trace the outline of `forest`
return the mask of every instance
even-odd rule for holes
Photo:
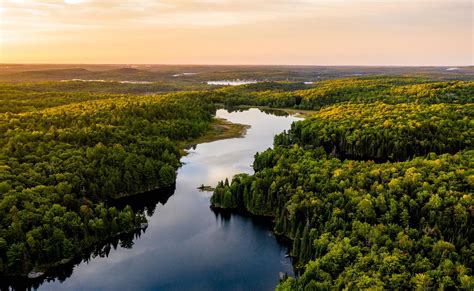
[[[288,277],[278,284],[277,290],[382,289],[446,289],[457,288],[472,290],[474,286],[472,272],[474,253],[474,201],[472,195],[474,191],[474,109],[473,105],[474,87],[472,82],[424,82],[385,78],[372,80],[363,79],[325,81],[314,89],[277,93],[272,100],[271,94],[254,93],[253,104],[311,109],[317,109],[307,119],[293,124],[290,130],[274,137],[274,148],[255,155],[254,175],[240,174],[218,184],[211,199],[212,207],[219,209],[231,209],[274,218],[274,231],[292,240],[291,256],[303,275],[297,278]],[[230,102],[245,103],[245,96],[240,100],[231,99]]]
[[[474,264],[473,221],[474,153],[473,148],[474,82],[467,80],[443,80],[418,76],[338,78],[306,84],[298,80],[263,82],[239,86],[218,86],[211,88],[198,81],[167,83],[158,78],[151,83],[89,82],[57,82],[55,73],[43,80],[39,72],[27,82],[0,84],[0,275],[24,275],[33,270],[46,270],[49,266],[68,261],[83,251],[119,234],[134,232],[146,221],[145,215],[129,206],[111,203],[117,199],[152,190],[173,187],[183,148],[212,130],[216,108],[223,106],[257,106],[311,111],[308,118],[292,125],[291,129],[275,137],[274,148],[255,155],[254,175],[237,174],[231,181],[220,182],[211,199],[212,207],[238,210],[271,217],[275,221],[274,232],[293,240],[291,254],[303,275],[296,279],[289,277],[280,283],[278,289],[381,288],[474,288],[472,268]],[[81,74],[112,78],[118,72],[101,73],[81,70]],[[127,70],[121,73],[147,77],[145,73]],[[227,72],[225,76],[241,76],[252,72]],[[206,76],[221,76],[215,72],[205,71]],[[281,74],[275,69],[264,74]],[[308,73],[298,72],[298,79]],[[176,73],[167,69],[163,74]]]
[[[145,218],[128,207],[118,208],[107,203],[114,199],[159,188],[171,187],[174,183],[177,169],[180,165],[182,143],[203,135],[209,128],[216,108],[204,99],[181,94],[136,96],[91,94],[73,95],[66,93],[25,94],[20,91],[13,91],[7,97],[11,101],[2,111],[0,118],[1,147],[0,158],[0,274],[24,274],[33,269],[41,269],[48,265],[67,260],[83,250],[119,233],[132,231],[140,227]]]

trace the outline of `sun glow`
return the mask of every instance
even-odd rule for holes
[[[64,3],[69,4],[80,4],[85,3],[88,1],[84,0],[64,0]]]
[[[148,0],[132,1],[84,0],[42,1],[8,0],[0,3],[0,19],[2,62],[50,62],[135,63],[298,64],[330,64],[442,65],[472,65],[473,28],[472,2],[463,0],[443,1],[408,1],[404,0],[386,1],[324,1],[308,0],[276,1],[262,0],[258,1],[202,0],[176,1],[168,0],[154,1]]]

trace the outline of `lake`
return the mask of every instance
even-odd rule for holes
[[[61,280],[50,277],[51,282],[44,282],[39,286],[39,290],[75,290],[79,289],[96,290],[110,289],[119,290],[272,290],[279,281],[280,272],[294,275],[290,258],[286,257],[288,250],[284,243],[278,241],[271,231],[272,225],[265,220],[234,214],[221,214],[213,212],[209,207],[211,192],[202,192],[197,189],[201,184],[214,186],[221,180],[242,172],[253,173],[252,164],[255,152],[264,150],[272,146],[274,135],[290,127],[291,123],[301,118],[263,112],[257,109],[237,112],[230,112],[222,109],[217,111],[216,116],[237,123],[247,124],[251,126],[244,137],[217,141],[201,144],[188,151],[188,155],[182,158],[183,165],[178,171],[175,191],[163,197],[161,192],[150,192],[148,198],[134,197],[142,203],[148,214],[149,225],[145,232],[128,238],[122,242],[115,242],[89,259],[80,261],[77,266],[68,270]]]
[[[220,85],[237,86],[247,84],[259,83],[255,80],[219,80],[217,81],[207,81],[207,84],[210,85]]]

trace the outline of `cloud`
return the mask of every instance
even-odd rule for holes
[[[101,45],[101,49],[96,49],[95,54],[102,50],[108,52],[120,46],[139,46],[143,53],[154,55],[156,50],[170,58],[180,53],[180,61],[188,56],[190,61],[208,51],[215,58],[220,58],[224,63],[230,53],[236,55],[245,50],[254,51],[253,55],[245,54],[246,60],[252,57],[257,62],[266,57],[276,58],[283,53],[300,62],[316,54],[327,58],[335,54],[359,57],[376,48],[378,53],[388,55],[396,47],[406,55],[412,52],[418,54],[417,48],[424,51],[453,44],[448,55],[453,55],[459,51],[469,49],[473,23],[472,2],[463,0],[261,0],[33,0],[0,0],[0,16],[1,33],[0,38],[5,54],[15,54],[19,51],[35,50],[44,44],[44,54],[48,54],[53,43],[58,47],[81,47],[88,42],[91,48]],[[125,52],[117,50],[116,54],[119,58]],[[203,51],[196,50],[198,45]]]
[[[49,1],[9,0],[3,8],[6,17],[23,21],[27,20],[34,21],[32,14],[36,16],[48,16],[48,20],[44,18],[40,20],[56,23],[68,23],[72,22],[108,25],[113,26],[128,25],[129,22],[167,26],[171,25],[184,26],[188,25],[203,26],[225,26],[247,24],[293,18],[297,20],[316,17],[323,18],[340,17],[349,18],[375,15],[395,15],[414,9],[421,10],[441,6],[451,8],[461,5],[469,5],[470,1],[460,0],[445,0],[435,1],[423,0],[413,1],[403,0],[353,1],[331,0],[281,0],[277,1],[263,0],[243,0],[239,1],[223,0],[162,0],[158,1],[148,0],[112,0],[79,0]]]
[[[114,30],[128,29],[147,30],[151,27],[176,29],[181,28],[191,29],[233,27],[279,23],[284,22],[312,22],[316,19],[326,25],[349,23],[351,19],[378,26],[394,27],[432,24],[439,20],[453,18],[448,13],[458,13],[460,9],[472,8],[471,3],[463,0],[437,1],[420,0],[416,1],[400,0],[380,0],[376,1],[344,0],[242,0],[238,1],[228,0],[101,0],[63,0],[59,1],[47,0],[8,0],[7,4],[0,5],[2,28],[5,32],[4,38],[19,38],[38,37],[37,33],[44,32],[77,31],[77,28],[87,30],[105,29]],[[46,40],[53,36],[49,35],[42,38]]]
[[[64,3],[67,4],[73,5],[86,3],[89,1],[85,0],[64,0]]]

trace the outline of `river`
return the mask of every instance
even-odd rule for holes
[[[160,203],[154,202],[147,206],[149,225],[145,232],[138,236],[133,237],[127,242],[116,245],[115,249],[108,248],[105,254],[81,261],[60,280],[53,277],[39,285],[39,290],[102,290],[106,289],[123,290],[272,290],[278,282],[280,272],[294,275],[290,258],[286,257],[288,250],[272,233],[270,224],[260,219],[234,214],[220,214],[214,212],[209,208],[211,192],[201,192],[196,188],[202,184],[214,186],[221,180],[242,172],[253,173],[251,166],[255,152],[264,150],[272,146],[274,135],[290,127],[291,123],[300,119],[294,116],[277,116],[254,108],[246,111],[232,112],[222,109],[217,111],[216,116],[237,123],[251,125],[244,137],[215,141],[198,145],[182,158],[183,166],[179,169],[174,194]]]

